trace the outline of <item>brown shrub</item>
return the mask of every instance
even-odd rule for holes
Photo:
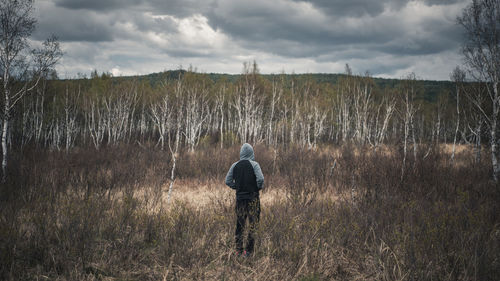
[[[251,261],[233,257],[233,200],[223,185],[223,180],[229,166],[239,158],[239,146],[222,150],[208,147],[193,154],[182,152],[179,156],[178,177],[188,185],[179,191],[202,192],[205,185],[209,199],[196,209],[196,202],[174,201],[167,205],[163,200],[171,166],[169,152],[126,146],[99,150],[81,149],[66,153],[51,151],[27,150],[13,155],[8,182],[0,187],[0,280],[56,279],[61,280],[131,279],[150,280],[208,279],[309,280],[429,280],[495,280],[499,275],[500,246],[499,193],[489,178],[489,167],[486,162],[473,165],[452,165],[443,151],[434,150],[426,155],[424,148],[416,160],[409,161],[402,174],[400,153],[350,146],[311,151],[296,148],[278,151],[257,145],[256,154],[266,177],[266,189],[261,196],[279,196],[270,191],[283,190],[284,200],[264,200],[255,256]],[[463,150],[458,156],[463,163],[469,163],[469,157]]]

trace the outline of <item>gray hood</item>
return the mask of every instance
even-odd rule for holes
[[[247,143],[243,144],[240,150],[240,160],[250,160],[255,161],[254,155],[254,151],[251,145]]]

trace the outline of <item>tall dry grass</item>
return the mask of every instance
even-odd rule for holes
[[[255,147],[256,156],[266,176],[266,190],[261,194],[262,212],[255,255],[251,260],[234,257],[234,193],[222,184],[230,163],[238,159],[239,147],[224,149],[208,148],[192,154],[184,152],[179,156],[178,175],[171,203],[166,202],[170,160],[169,154],[158,150],[126,146],[99,150],[81,149],[68,153],[51,151],[27,150],[13,154],[8,182],[1,186],[0,219],[0,280],[332,280],[497,280],[500,275],[500,194],[490,179],[490,167],[486,162],[474,164],[471,153],[466,150],[460,151],[454,163],[449,162],[449,155],[438,149],[409,160],[401,175],[402,152],[396,146],[375,150],[346,145],[342,147],[324,147],[315,152],[293,148],[275,150],[260,146]]]

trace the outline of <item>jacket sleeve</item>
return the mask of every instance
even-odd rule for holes
[[[256,178],[257,186],[259,190],[262,190],[264,187],[264,177],[260,166],[257,161],[253,161],[251,162],[253,167]]]
[[[228,172],[225,179],[225,184],[231,188],[234,189],[236,189],[236,185],[233,176],[233,170],[237,162],[233,163]]]

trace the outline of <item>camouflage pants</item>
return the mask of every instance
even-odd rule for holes
[[[239,253],[243,250],[243,232],[244,232],[247,219],[248,219],[248,234],[247,245],[245,250],[249,253],[252,253],[254,249],[255,236],[255,232],[259,222],[260,212],[260,201],[258,197],[253,199],[247,200],[236,200],[236,215],[237,215],[235,236],[236,248]]]

